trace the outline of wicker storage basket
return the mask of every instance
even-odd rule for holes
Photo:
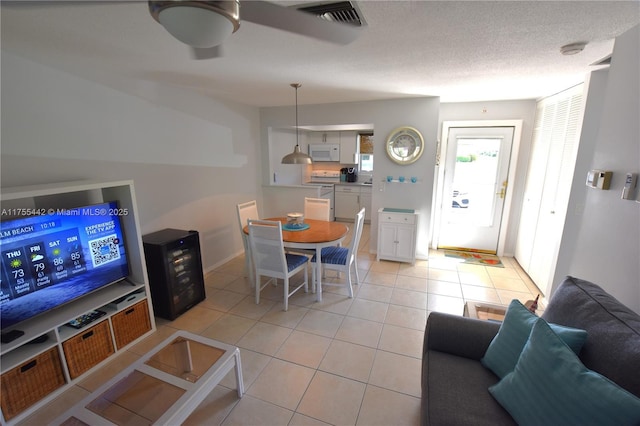
[[[11,419],[39,400],[65,384],[63,372],[57,347],[55,347],[2,374],[1,379],[1,405],[5,420]]]
[[[88,329],[84,332],[63,342],[63,347],[71,379],[76,378],[115,352],[112,340],[108,321],[104,320],[98,324]]]
[[[112,316],[112,321],[117,349],[120,349],[144,334],[151,329],[147,300],[145,299],[135,304]]]

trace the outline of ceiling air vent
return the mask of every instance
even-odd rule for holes
[[[611,64],[611,54],[610,54],[605,57],[591,64],[590,65],[590,66],[594,66],[609,65]]]
[[[346,1],[339,1],[341,2],[322,3],[311,5],[306,5],[302,7],[297,7],[298,10],[304,11],[310,13],[327,20],[342,23],[352,24],[358,26],[362,26],[366,25],[361,13],[354,2]]]

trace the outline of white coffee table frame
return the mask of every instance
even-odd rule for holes
[[[239,348],[207,338],[184,331],[178,331],[166,339],[106,383],[79,402],[55,420],[52,424],[59,425],[73,417],[89,425],[115,425],[112,422],[89,410],[86,406],[119,382],[135,371],[143,373],[185,390],[185,393],[153,424],[160,425],[175,425],[183,423],[187,418],[209,394],[231,369],[235,368],[237,392],[240,399],[243,395],[244,390],[241,361]],[[223,355],[194,383],[156,369],[145,364],[149,359],[176,339],[181,337],[226,351]]]

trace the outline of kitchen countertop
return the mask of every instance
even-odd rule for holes
[[[272,184],[268,185],[262,185],[263,187],[274,188],[285,188],[306,189],[314,189],[318,187],[318,186],[306,184],[302,185],[277,185]],[[372,184],[366,184],[363,182],[339,182],[335,183],[331,183],[334,185],[353,186],[373,187]]]
[[[268,184],[266,185],[262,185],[262,187],[271,188],[283,188],[304,189],[310,189],[312,190],[318,188],[317,186],[309,185],[305,185],[299,184],[301,185],[287,184],[280,185],[276,184]]]
[[[363,182],[338,182],[340,183],[335,183],[335,185],[355,186],[361,186],[370,187],[373,185],[371,184],[367,184]]]

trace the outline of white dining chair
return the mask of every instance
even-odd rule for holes
[[[330,200],[327,199],[304,197],[304,219],[320,220],[325,221],[330,221]],[[316,250],[292,248],[289,248],[285,251],[292,253],[304,254],[309,256],[313,256]]]
[[[269,277],[273,279],[284,279],[284,311],[288,311],[288,298],[302,287],[308,292],[308,270],[309,260],[307,256],[289,253],[285,253],[282,235],[281,223],[277,221],[249,220],[249,241],[251,249],[252,259],[255,269],[255,302],[259,304],[261,290],[270,283],[271,279],[261,285],[261,276]],[[290,279],[300,271],[304,271],[304,282],[290,291]]]
[[[355,226],[351,241],[348,247],[338,247],[334,246],[321,249],[321,266],[323,273],[327,270],[332,270],[346,273],[349,297],[353,299],[353,292],[351,276],[351,269],[352,265],[355,275],[355,283],[359,285],[359,277],[357,265],[357,254],[364,223],[365,208],[362,208],[357,214],[355,218]],[[316,267],[312,264],[312,282],[315,289],[316,281]],[[317,257],[315,254],[311,259],[311,264],[318,261]],[[321,289],[316,290],[321,292]]]
[[[305,219],[321,220],[326,221],[330,221],[330,199],[314,198],[305,197],[304,202],[304,215]]]
[[[258,219],[260,218],[258,213],[257,204],[255,200],[243,203],[237,205],[237,213],[239,226],[245,253],[245,268],[252,283],[255,280],[253,275],[254,269],[252,265],[250,249],[248,235],[244,233],[243,228],[248,225],[248,220]]]

